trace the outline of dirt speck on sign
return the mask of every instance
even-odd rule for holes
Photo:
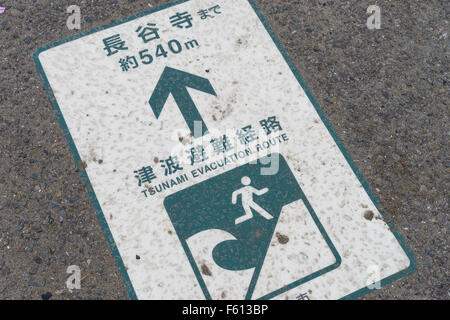
[[[364,218],[370,221],[373,219],[374,215],[374,213],[370,210],[368,210],[364,212]]]
[[[285,243],[289,242],[289,237],[278,232],[277,231],[276,236],[277,238],[279,243],[282,244],[287,244]]]
[[[201,269],[202,273],[207,276],[212,276],[212,274],[209,268],[204,264],[202,264]]]
[[[80,171],[84,171],[87,167],[87,163],[85,161],[81,160],[79,161],[78,162],[78,168]]]

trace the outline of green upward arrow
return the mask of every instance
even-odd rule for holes
[[[206,134],[208,130],[196,106],[187,90],[188,87],[216,96],[216,94],[209,80],[189,73],[168,67],[166,67],[163,72],[149,100],[150,105],[157,119],[158,119],[170,93],[172,95],[180,110],[192,134],[197,138]],[[202,125],[200,130],[194,130],[194,125],[195,121],[200,121]]]

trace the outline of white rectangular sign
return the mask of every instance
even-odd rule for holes
[[[83,169],[82,174],[94,207],[122,274],[131,298],[148,299],[325,299],[355,298],[414,271],[414,259],[397,232],[385,223],[373,196],[297,71],[253,2],[245,0],[192,0],[170,4],[48,46],[35,52],[35,61],[78,166]]]

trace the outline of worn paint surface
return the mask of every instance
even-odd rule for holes
[[[158,159],[166,159],[180,142],[180,137],[173,133],[175,129],[186,130],[181,144],[188,149],[191,143],[185,121],[171,96],[158,120],[147,102],[166,65],[209,79],[218,96],[188,90],[208,126],[223,131],[252,124],[255,128],[260,120],[276,115],[290,141],[277,146],[335,247],[342,261],[331,270],[275,297],[293,299],[305,291],[311,299],[335,299],[353,294],[366,286],[370,267],[379,266],[379,279],[384,279],[412,267],[411,262],[398,240],[381,218],[380,213],[343,153],[323,119],[251,5],[245,0],[219,1],[223,13],[215,18],[214,23],[205,21],[188,30],[173,28],[166,18],[176,12],[197,10],[210,4],[204,1],[189,1],[85,36],[40,52],[37,57],[54,95],[61,119],[67,127],[75,156],[87,164],[85,171],[92,187],[97,209],[118,248],[116,254],[124,264],[123,273],[129,289],[140,299],[164,298],[168,299],[205,298],[204,293],[175,232],[163,204],[165,197],[208,179],[206,175],[149,198],[143,197],[136,186],[133,171]],[[116,58],[105,57],[102,39],[118,33],[123,34],[130,49],[145,48],[133,32],[140,25],[151,19],[163,25],[164,39],[196,39],[200,45],[198,49],[169,56],[125,73],[119,69]],[[291,262],[293,269],[306,260],[310,269],[316,266],[310,254],[325,251],[318,240],[303,247],[288,245],[287,239],[295,239],[304,210],[292,205],[285,216],[281,215],[271,243],[279,248],[276,255],[265,260],[262,270],[281,284],[285,279],[283,272]],[[258,282],[254,298],[268,295],[275,288],[272,283]],[[242,288],[231,287],[219,298],[237,298],[242,296]],[[213,275],[213,266],[200,267],[206,276]]]

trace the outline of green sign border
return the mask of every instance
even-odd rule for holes
[[[39,59],[39,54],[50,49],[63,44],[80,38],[142,17],[189,1],[191,0],[180,0],[174,2],[165,4],[153,9],[145,11],[140,13],[104,26],[98,27],[82,33],[40,48],[33,53],[33,57],[37,70],[41,77],[47,93],[64,135],[68,143],[76,164],[81,172],[80,174],[92,203],[94,209],[123,280],[130,299],[136,300],[137,296],[123,262],[94,191],[91,184],[88,176],[85,170],[81,170],[81,159],[60,109]],[[380,202],[371,190],[368,184],[360,172],[349,154],[346,150],[341,140],[332,127],[318,103],[305,83],[299,72],[276,36],[274,32],[266,20],[253,0],[247,0],[252,7],[279,50],[311,102],[350,166],[364,188],[380,213],[385,217],[385,213],[380,210]],[[389,224],[390,228],[394,229],[393,233],[410,260],[409,267],[381,280],[379,285],[384,286],[410,274],[416,270],[417,263],[414,256],[393,224]],[[364,287],[340,299],[355,299],[375,290]]]

